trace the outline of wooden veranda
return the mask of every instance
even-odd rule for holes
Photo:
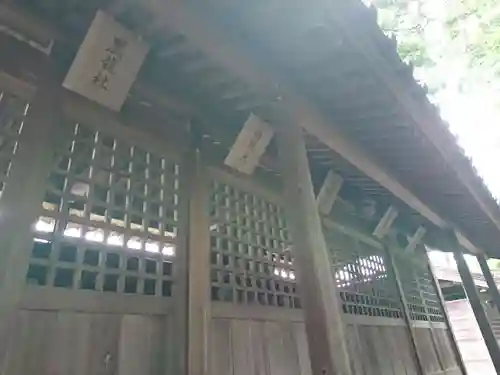
[[[400,61],[395,40],[386,37],[377,26],[375,10],[359,1],[235,0],[0,0],[0,373],[4,375],[120,374],[258,375],[295,374],[334,375],[466,374],[425,250],[426,246],[455,253],[462,279],[498,372],[500,368],[500,352],[463,258],[464,251],[478,256],[484,266],[486,257],[500,257],[500,210],[414,77],[412,66]],[[250,129],[257,126],[258,138],[244,140]],[[92,51],[111,35],[112,43]]]

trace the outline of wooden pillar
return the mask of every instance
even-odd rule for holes
[[[495,304],[498,311],[500,312],[500,293],[494,279],[490,269],[487,263],[487,261],[484,255],[478,255],[477,258],[482,271],[484,277],[488,285],[489,293],[493,300]]]
[[[454,255],[460,275],[462,279],[463,285],[480,329],[487,347],[494,366],[498,374],[500,374],[500,349],[485,311],[480,299],[477,289],[469,269],[459,246],[457,245],[454,250]]]
[[[449,339],[457,364],[460,370],[462,375],[467,375],[467,370],[460,352],[456,338],[453,331],[442,292],[441,288],[435,274],[427,252],[425,248],[420,250],[425,253],[428,269],[431,276],[431,281],[434,288],[438,297],[439,303],[444,316],[447,331],[447,335]]]
[[[276,136],[285,196],[285,210],[293,244],[293,252],[297,271],[299,291],[303,307],[313,375],[347,375],[351,374],[346,342],[345,330],[342,320],[340,295],[334,283],[327,247],[323,236],[322,227],[310,174],[305,144],[301,128],[296,124],[291,122],[286,124],[281,123],[277,127]]]
[[[188,228],[186,266],[185,272],[187,297],[186,304],[187,308],[186,321],[187,326],[186,335],[186,351],[185,375],[208,375],[208,355],[211,298],[210,293],[210,238],[209,193],[210,183],[206,168],[203,164],[200,146],[202,141],[196,134],[196,128],[194,138],[192,148],[185,163],[186,169],[186,188],[188,192],[187,217]]]
[[[28,111],[23,123],[16,152],[12,160],[8,177],[0,198],[0,237],[2,245],[0,251],[0,341],[4,340],[11,326],[26,284],[25,279],[33,243],[33,235],[32,226],[40,211],[45,192],[47,178],[54,161],[56,152],[70,139],[71,133],[69,127],[65,127],[60,117],[59,87],[55,78],[51,77],[44,77],[45,82],[41,84],[32,100]],[[8,343],[0,346],[0,368],[9,349]],[[44,60],[38,63],[43,64]]]
[[[60,103],[58,99],[58,87],[54,88],[54,81],[47,85],[39,88],[35,97],[31,104],[24,121],[18,144],[17,152],[12,161],[8,179],[0,199],[0,236],[2,243],[0,250],[0,311],[4,313],[16,305],[20,298],[25,282],[25,277],[31,251],[33,235],[31,227],[40,211],[45,191],[47,177],[53,164],[56,151],[70,136],[70,131],[62,126],[60,115]]]
[[[425,374],[422,359],[418,350],[415,332],[415,328],[413,326],[409,309],[399,272],[395,259],[396,253],[399,249],[396,238],[396,232],[390,230],[393,224],[399,214],[396,208],[391,205],[386,211],[374,230],[373,235],[381,240],[387,238],[385,247],[386,259],[389,274],[392,274],[396,287],[406,327],[411,349],[412,349],[413,358],[418,374],[423,375]]]
[[[415,333],[415,329],[413,326],[406,298],[398,269],[395,263],[394,256],[394,252],[396,249],[390,242],[386,249],[388,270],[393,276],[396,283],[397,291],[399,296],[401,307],[406,325],[414,360],[418,375],[425,375],[422,359],[419,352]]]

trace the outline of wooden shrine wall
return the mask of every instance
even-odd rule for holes
[[[164,315],[137,315],[122,313],[90,313],[66,310],[21,310],[13,320],[10,334],[2,340],[2,345],[8,345],[7,358],[4,359],[3,370],[5,374],[38,374],[42,375],[65,374],[165,374],[171,360],[166,356],[171,335],[170,318]]]
[[[55,151],[54,163],[44,186],[45,194],[33,226],[33,239],[20,310],[1,323],[8,325],[0,342],[8,347],[4,358],[0,358],[2,372],[6,374],[156,374],[173,373],[173,359],[176,334],[172,318],[178,278],[176,267],[182,250],[177,246],[180,166],[175,154],[154,146],[157,142],[146,137],[133,137],[128,133],[97,129],[94,124],[82,124],[67,120],[69,138],[61,141],[62,147]],[[3,185],[9,183],[9,172],[16,160],[17,134],[22,132],[25,118],[30,112],[26,102],[7,93],[2,93],[0,101],[0,126],[2,133],[2,163]]]
[[[68,135],[54,153],[54,162],[48,177],[40,187],[45,192],[32,228],[30,256],[26,269],[25,285],[18,311],[1,321],[5,326],[0,344],[7,348],[0,364],[3,373],[28,375],[81,374],[177,374],[176,361],[180,349],[178,316],[182,314],[186,296],[180,269],[186,253],[182,239],[188,231],[183,216],[187,197],[179,182],[184,174],[182,155],[146,134],[130,129],[111,129],[98,123],[87,123],[67,118]],[[206,208],[210,210],[210,280],[206,280],[212,296],[209,365],[211,374],[310,374],[307,342],[289,235],[280,194],[217,167],[207,167],[210,178],[210,198]],[[325,224],[324,234],[330,249],[332,271],[340,294],[353,373],[357,375],[417,374],[409,333],[404,320],[394,277],[389,271],[385,249]],[[427,271],[414,267],[415,261],[401,258],[395,266],[404,271],[402,281],[420,354],[427,374],[459,374],[443,321],[444,317]],[[16,162],[17,142],[30,108],[25,101],[3,92],[0,101],[1,164],[0,173],[3,189]]]
[[[213,310],[211,360],[213,374],[244,374],[263,373],[310,374],[305,370],[307,343],[288,233],[280,196],[220,170],[212,169],[211,208],[211,266]],[[389,271],[386,249],[372,241],[351,235],[325,220],[324,232],[330,252],[333,272],[340,294],[353,373],[366,375],[385,374],[418,374],[394,276]],[[444,323],[444,316],[428,270],[426,257],[407,255],[396,258],[396,265],[403,273],[401,280],[410,312],[417,345],[426,374],[459,375],[459,371]]]

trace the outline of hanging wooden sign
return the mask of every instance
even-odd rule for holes
[[[119,111],[124,102],[148,51],[148,46],[144,43],[134,34],[123,27],[112,18],[102,11],[98,11],[76,56],[63,83],[64,87],[82,95],[115,111]]]
[[[273,136],[274,132],[270,125],[263,121],[258,117],[251,113],[238,135],[235,142],[225,160],[225,164],[245,174],[252,174],[257,166],[261,157],[264,153]]]

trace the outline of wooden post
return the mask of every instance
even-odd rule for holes
[[[52,81],[49,85],[39,88],[25,118],[19,140],[16,154],[12,161],[8,179],[0,199],[0,236],[2,240],[0,270],[0,313],[8,311],[19,302],[25,282],[25,278],[32,245],[33,234],[31,228],[40,210],[45,191],[46,181],[54,160],[56,149],[70,137],[70,129],[64,129],[60,117],[60,109],[57,89]]]
[[[454,250],[454,255],[460,275],[462,279],[463,285],[482,334],[494,366],[498,374],[500,374],[500,348],[492,329],[481,301],[475,284],[460,247],[457,245]]]
[[[293,252],[297,271],[299,291],[303,307],[313,375],[347,375],[351,374],[346,342],[346,337],[342,320],[340,296],[334,283],[327,247],[323,236],[322,227],[310,174],[305,144],[301,128],[296,124],[292,123],[281,124],[276,127],[277,131],[276,136],[285,196],[285,210],[293,244]]]
[[[71,135],[69,127],[64,127],[60,117],[59,87],[54,77],[44,77],[44,82],[40,85],[23,122],[22,129],[18,139],[17,150],[11,162],[9,174],[0,199],[0,236],[2,243],[0,251],[0,341],[9,329],[11,320],[17,310],[17,306],[21,298],[26,284],[25,279],[33,243],[33,235],[32,226],[40,211],[45,192],[47,177],[53,165],[56,151],[69,140]],[[5,357],[5,351],[10,345],[0,345],[0,368]],[[43,64],[44,60],[38,63]]]
[[[388,270],[393,276],[396,283],[397,291],[399,296],[401,307],[406,325],[415,364],[419,375],[425,375],[423,364],[423,360],[420,356],[416,339],[415,330],[412,324],[411,316],[409,311],[408,304],[403,288],[398,269],[394,260],[394,255],[395,247],[391,245],[391,241],[390,239],[389,244],[386,248]]]
[[[190,149],[181,156],[179,176],[178,228],[176,240],[176,255],[175,282],[172,297],[174,304],[172,322],[172,329],[176,338],[175,345],[171,345],[171,356],[165,360],[167,370],[171,370],[166,374],[187,374],[187,368],[188,358],[187,354],[188,332],[188,259],[190,228],[189,216],[191,193],[190,189],[193,169],[193,149]]]
[[[492,298],[496,306],[498,311],[500,312],[500,293],[494,279],[490,269],[487,263],[487,261],[484,255],[478,255],[477,258],[482,271],[484,277],[488,285],[490,295]]]
[[[444,316],[447,332],[456,361],[462,375],[467,375],[467,370],[462,358],[455,335],[452,328],[448,313],[446,307],[445,301],[438,281],[436,277],[431,263],[426,250],[422,249],[425,254],[429,271],[431,278],[432,284],[435,290],[438,297],[439,303]]]
[[[197,136],[195,127],[193,145],[186,164],[187,184],[186,188],[189,192],[188,215],[188,228],[186,269],[187,283],[187,326],[186,375],[208,375],[208,354],[211,298],[210,293],[210,251],[209,180],[206,169],[203,165],[201,151],[201,138]]]

